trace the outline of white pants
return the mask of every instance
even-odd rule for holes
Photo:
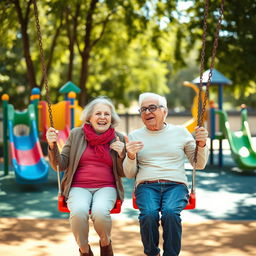
[[[88,243],[89,227],[89,211],[91,208],[91,218],[93,222],[94,228],[100,238],[101,244],[104,246],[109,244],[110,240],[111,231],[112,223],[110,213],[116,201],[117,195],[116,189],[112,187],[107,187],[101,188],[91,189],[76,187],[72,187],[70,191],[69,196],[67,202],[68,207],[70,211],[70,222],[72,231],[74,235],[79,248],[83,248],[87,247]]]

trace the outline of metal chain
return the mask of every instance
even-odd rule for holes
[[[224,4],[225,0],[222,0],[219,12],[219,16],[214,37],[213,49],[212,50],[210,69],[207,82],[206,85],[206,90],[202,106],[202,98],[203,76],[204,67],[205,53],[206,37],[207,25],[207,20],[209,9],[209,5],[208,0],[205,0],[204,19],[202,42],[201,58],[200,69],[200,77],[199,92],[198,97],[199,97],[198,101],[197,126],[202,126],[203,122],[203,119],[206,109],[207,102],[209,98],[209,89],[211,81],[213,68],[214,68],[215,59],[218,45],[219,33],[221,26],[224,10]],[[197,163],[198,145],[197,143],[194,157],[194,161],[195,165]]]
[[[41,60],[41,64],[43,77],[44,84],[46,92],[46,99],[48,106],[48,110],[50,123],[51,127],[54,127],[53,117],[52,113],[51,104],[52,106],[49,95],[48,81],[46,67],[44,53],[43,49],[42,38],[38,14],[38,9],[37,5],[36,0],[33,0],[34,10],[35,19],[36,23],[37,32],[39,47]]]
[[[221,6],[219,12],[219,16],[217,25],[214,38],[214,42],[212,52],[210,68],[208,79],[206,86],[206,93],[204,98],[202,112],[200,116],[200,120],[198,123],[198,125],[202,125],[203,121],[203,116],[205,112],[206,108],[207,101],[209,97],[209,89],[212,77],[213,68],[214,68],[216,54],[218,45],[219,33],[221,26],[224,10],[224,4],[225,0],[222,0],[221,2]]]
[[[204,17],[203,22],[203,26],[202,45],[201,52],[200,71],[200,82],[199,87],[198,102],[198,106],[197,121],[197,125],[199,126],[201,125],[200,120],[202,108],[202,94],[203,80],[203,76],[205,60],[205,56],[206,40],[207,25],[207,21],[209,10],[209,5],[208,0],[205,0]]]
[[[48,80],[47,75],[45,60],[43,48],[41,31],[40,27],[38,11],[36,0],[33,0],[34,9],[34,13],[36,22],[37,33],[39,46],[40,51],[41,63],[42,70],[43,76],[43,80],[46,92],[46,99],[48,106],[48,111],[50,123],[51,128],[52,127],[54,127],[53,117],[51,105],[52,105],[51,102],[49,94]],[[62,194],[60,182],[60,177],[59,164],[57,158],[56,159],[57,172],[58,182],[58,188],[59,190],[58,195],[60,196]],[[54,149],[55,157],[57,154],[57,143],[54,143]]]

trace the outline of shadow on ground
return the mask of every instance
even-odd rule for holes
[[[56,172],[50,169],[48,180],[47,182],[39,184],[31,184],[27,185],[21,184],[16,183],[14,172],[10,171],[9,175],[0,177],[0,199],[1,207],[0,216],[5,217],[25,217],[48,218],[68,218],[67,214],[59,212],[57,208],[57,193],[58,193]]]
[[[249,172],[247,173],[234,171],[234,166],[230,156],[225,156],[227,164],[222,168],[208,165],[205,170],[197,172],[197,199],[198,205],[196,209],[189,212],[204,219],[239,220],[254,220],[256,215],[256,191],[255,187],[256,181],[256,177],[255,172]],[[42,218],[68,218],[68,214],[59,212],[57,208],[57,195],[58,191],[57,186],[56,172],[50,169],[48,182],[43,184],[31,185],[22,185],[16,183],[13,171],[11,171],[9,175],[0,177],[0,217],[19,217]],[[129,219],[137,219],[138,215],[138,211],[132,208],[131,196],[134,184],[133,180],[124,178],[123,181],[125,192],[125,200],[129,203],[125,203],[122,211],[122,215]],[[189,180],[191,180],[191,170],[187,169]],[[0,164],[0,171],[4,169]]]

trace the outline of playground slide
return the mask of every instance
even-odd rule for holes
[[[187,130],[191,133],[195,131],[195,127],[197,126],[197,121],[198,103],[199,90],[198,86],[192,83],[186,81],[182,84],[185,86],[190,87],[195,91],[196,95],[194,98],[192,108],[191,107],[192,118],[183,124],[183,126],[187,128]],[[202,96],[201,94],[202,102],[205,96],[205,92],[203,91],[202,90]],[[207,117],[206,116],[206,112],[203,119],[203,121],[205,121]]]
[[[216,114],[218,114],[220,118],[220,128],[225,135],[229,142],[231,151],[233,158],[238,165],[241,169],[256,169],[256,152],[252,142],[251,135],[247,119],[247,114],[246,109],[241,111],[242,122],[241,129],[238,131],[231,131],[229,122],[228,121],[228,117],[226,112],[222,110],[216,110]]]
[[[57,144],[59,149],[61,150],[65,144],[70,132],[70,103],[67,101],[63,101],[56,104],[52,105],[52,111],[54,124],[54,128],[58,130],[59,131]],[[46,132],[49,127],[50,127],[50,123],[48,109],[47,104],[45,101],[41,101],[40,103],[39,120],[39,129],[42,133],[42,139],[46,140]]]
[[[78,105],[78,101],[75,101],[75,107],[74,105],[75,113],[75,122],[74,126],[77,127],[83,126],[82,125],[82,120],[81,122],[80,117],[82,113],[83,109],[82,107]]]
[[[21,184],[29,184],[45,182],[47,180],[49,167],[44,158],[42,152],[39,140],[36,124],[36,118],[35,114],[34,105],[29,105],[27,110],[21,112],[19,111],[15,111],[13,105],[8,104],[8,126],[10,146],[11,156],[17,182]]]
[[[191,133],[193,133],[195,130],[196,125],[197,127],[197,119],[193,118],[191,118],[191,119],[184,123],[183,126],[186,127],[187,130]]]

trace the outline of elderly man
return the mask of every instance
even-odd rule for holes
[[[136,198],[136,202],[140,210],[139,220],[141,237],[144,248],[144,253],[149,256],[160,256],[159,241],[159,221],[160,219],[163,230],[163,256],[175,256],[179,255],[181,248],[181,238],[182,230],[180,214],[188,202],[189,195],[188,188],[188,183],[184,167],[184,163],[186,156],[193,165],[193,160],[196,146],[196,142],[190,133],[184,127],[168,124],[165,122],[168,112],[166,99],[158,94],[150,93],[142,93],[139,98],[139,102],[141,118],[145,126],[132,132],[126,140],[126,146],[127,154],[123,164],[126,177],[131,178],[136,177],[136,187],[135,192]],[[202,127],[197,127],[195,131],[195,137],[198,144],[198,150],[196,168],[201,170],[205,167],[208,157],[208,150],[206,143],[208,133],[206,129]],[[161,212],[161,219],[159,214]]]

